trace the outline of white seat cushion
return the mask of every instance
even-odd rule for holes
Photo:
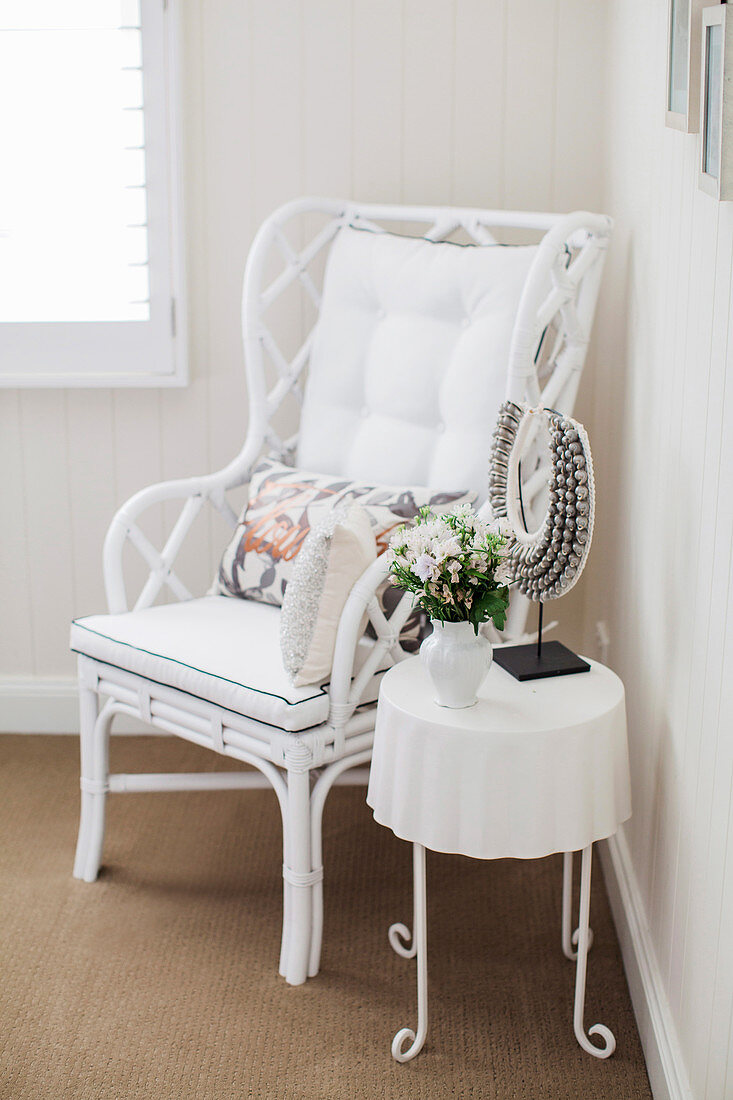
[[[347,227],[339,231],[329,253],[321,308],[314,336],[299,435],[298,464],[305,468],[373,483],[464,487],[486,498],[488,462],[492,432],[506,388],[510,344],[520,297],[537,247],[467,246],[401,237]]]
[[[95,615],[76,620],[71,629],[71,649],[150,680],[179,689],[240,714],[289,732],[297,732],[323,723],[329,715],[329,698],[325,688],[317,686],[294,687],[283,667],[279,639],[280,609],[257,602],[211,596],[115,615]]]

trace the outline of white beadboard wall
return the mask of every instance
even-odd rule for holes
[[[250,240],[263,217],[281,202],[304,193],[357,196],[366,199],[560,210],[601,207],[600,121],[602,116],[605,5],[582,0],[300,0],[175,0],[183,21],[184,144],[191,339],[191,384],[181,391],[0,391],[3,538],[0,542],[0,709],[0,728],[12,727],[20,705],[42,684],[46,710],[74,672],[66,641],[71,617],[104,609],[100,548],[112,512],[129,494],[154,480],[215,469],[229,461],[243,441],[247,415],[239,325],[239,299],[243,267]],[[209,578],[225,532],[208,531],[195,542],[187,564],[202,587]],[[68,691],[54,724],[73,727],[73,700]],[[569,601],[564,616],[580,623],[578,610]]]
[[[598,475],[598,519],[585,590],[586,637],[590,639],[599,618],[608,621],[611,637],[610,660],[627,688],[634,813],[614,851],[616,867],[631,898],[637,950],[656,1009],[637,1002],[643,1038],[650,1040],[646,1017],[657,1010],[657,1030],[668,1028],[667,1070],[671,1095],[720,1100],[733,1097],[732,1023],[733,1019],[733,591],[733,373],[733,203],[719,204],[697,189],[698,137],[664,128],[666,0],[615,0],[609,7],[606,47],[609,63],[606,109],[606,208],[617,224],[601,301],[597,340],[599,362],[590,424]],[[663,1074],[649,1067],[661,1098]]]

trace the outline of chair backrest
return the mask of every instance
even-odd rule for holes
[[[607,217],[581,212],[565,215],[449,208],[390,206],[308,198],[286,204],[265,220],[252,245],[245,272],[242,318],[250,407],[248,462],[256,440],[275,454],[316,470],[378,482],[422,484],[445,488],[474,488],[484,498],[489,445],[498,404],[506,397],[571,412],[585,359],[605,251],[613,223]],[[520,243],[517,248],[459,247],[455,244],[489,246]],[[291,296],[297,288],[306,304]]]
[[[436,490],[471,489],[485,497],[488,438],[506,387],[506,367],[519,302],[537,247],[466,246],[345,227],[335,236],[328,258],[319,320],[314,333],[298,438],[297,463],[301,468],[322,470],[353,480],[402,485],[424,485]]]
[[[605,253],[613,225],[608,217],[580,212],[567,215],[449,208],[390,206],[321,199],[301,199],[279,208],[263,223],[252,245],[245,272],[242,315],[251,422],[243,449],[227,467],[210,475],[164,483],[140,491],[117,512],[104,543],[105,583],[112,613],[128,608],[121,551],[128,540],[140,552],[149,571],[134,607],[149,607],[166,587],[180,600],[192,593],[173,569],[180,547],[207,502],[234,529],[238,514],[227,492],[243,484],[264,448],[283,458],[313,461],[321,473],[353,471],[366,479],[394,484],[398,478],[440,488],[475,487],[481,497],[486,494],[487,466],[496,408],[502,396],[571,413],[585,359]],[[329,349],[331,298],[339,315],[339,279],[344,271],[362,280],[346,307],[370,294],[360,305],[361,337],[355,341],[349,325],[340,324],[339,346]],[[137,526],[137,516],[148,507],[178,498],[186,500],[160,552]],[[533,527],[541,513],[547,480],[540,446],[530,462],[522,462],[523,497]],[[363,248],[373,248],[387,267],[377,286],[364,279],[360,264],[338,255],[355,235],[350,227],[371,232],[357,235]],[[504,248],[436,248],[433,241],[480,245],[525,245],[540,238],[534,250],[518,249],[516,265],[503,265],[504,288],[491,267]],[[380,320],[378,296],[387,293],[392,322],[404,307],[411,316],[407,337],[396,341]],[[363,348],[379,336],[392,377],[367,394],[364,381],[374,382],[369,371],[384,371],[381,355],[368,356]],[[335,282],[321,318],[324,272],[330,266]],[[356,383],[340,365],[358,352],[360,374]],[[423,395],[414,380],[425,361],[433,373]],[[324,394],[340,396],[336,413],[319,407]],[[354,412],[364,393],[366,415],[356,431]],[[399,252],[401,283],[389,258],[391,247]],[[388,228],[413,240],[394,238],[376,238]],[[468,319],[471,338],[467,343],[457,330]],[[430,276],[432,266],[440,269],[440,278]],[[398,421],[394,431],[384,416]],[[302,387],[310,366],[313,377]],[[327,435],[328,453],[320,445]],[[372,339],[363,340],[365,326]]]

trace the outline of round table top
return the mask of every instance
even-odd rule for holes
[[[533,859],[557,851],[574,851],[613,833],[631,811],[623,684],[612,671],[593,661],[588,673],[521,682],[493,663],[474,707],[454,711],[434,703],[432,683],[418,656],[399,663],[384,676],[380,690],[373,755],[367,799],[377,821],[393,830],[398,836],[436,850],[484,858],[516,857]]]

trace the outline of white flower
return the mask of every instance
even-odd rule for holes
[[[411,567],[412,573],[418,577],[423,583],[434,578],[438,572],[437,566],[435,560],[428,554],[422,553]]]
[[[494,575],[494,578],[497,584],[502,585],[510,584],[514,579],[514,571],[511,565],[507,561],[503,561],[497,568]]]
[[[485,554],[481,553],[472,553],[470,563],[471,568],[480,572],[485,573],[488,571],[488,566]]]
[[[391,536],[389,542],[389,550],[396,556],[405,550],[409,545],[408,536],[410,531],[398,528]]]
[[[419,533],[422,537],[428,540],[435,539],[440,539],[451,533],[450,529],[444,519],[440,517],[436,517],[425,522],[416,525],[412,530]]]
[[[461,551],[460,540],[450,532],[447,537],[431,539],[430,548],[430,553],[440,564],[448,558],[455,557]]]
[[[494,535],[498,535],[505,538],[510,537],[513,533],[513,528],[507,517],[499,517],[493,521],[488,526],[488,532]]]
[[[403,535],[404,544],[412,556],[414,561],[424,553],[432,553],[432,544],[439,542],[451,533],[444,523],[434,520],[423,523],[417,524],[406,531]]]

